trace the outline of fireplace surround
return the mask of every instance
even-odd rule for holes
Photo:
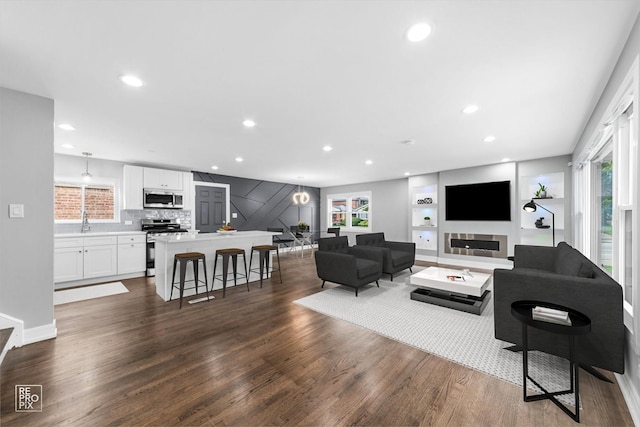
[[[476,256],[498,258],[507,258],[507,235],[484,234],[468,233],[445,233],[444,252],[448,254],[453,254],[471,256]]]

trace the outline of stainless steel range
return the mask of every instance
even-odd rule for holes
[[[146,276],[155,276],[155,240],[157,236],[164,236],[172,234],[186,234],[190,231],[181,227],[181,224],[174,219],[142,219],[142,231],[146,231],[147,235],[146,239],[147,243],[146,258],[147,263]]]

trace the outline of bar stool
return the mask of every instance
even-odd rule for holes
[[[282,280],[280,268],[279,252],[278,245],[258,245],[256,246],[252,246],[251,251],[250,261],[249,268],[249,272],[259,272],[260,276],[260,286],[262,289],[263,276],[263,272],[266,267],[266,271],[267,279],[269,276],[269,263],[270,255],[271,251],[275,250],[276,252],[278,264],[278,268],[273,268],[271,274],[276,271],[279,273],[280,279],[281,284]],[[252,264],[253,251],[257,251],[259,254],[259,261],[260,263],[259,268],[251,268]]]
[[[198,294],[198,283],[204,283],[207,296],[207,300],[209,300],[209,296],[208,283],[206,269],[206,263],[205,254],[198,252],[189,252],[187,253],[180,253],[175,255],[174,259],[172,279],[172,286],[170,296],[170,300],[172,299],[173,289],[177,287],[179,289],[180,295],[180,304],[179,308],[181,309],[182,305],[183,296],[185,288],[185,279],[187,266],[190,260],[192,262],[194,271],[194,279],[189,281],[193,281],[196,286],[185,289],[195,289]],[[204,270],[205,281],[203,282],[199,281],[199,262],[202,261],[203,270]],[[180,263],[180,276],[179,285],[177,286],[175,280],[176,267],[178,262]]]
[[[242,255],[244,264],[244,275],[240,274],[240,278],[245,277],[247,285],[247,289],[249,292],[249,283],[246,262],[246,255],[244,249],[236,248],[228,248],[226,249],[222,249],[216,250],[213,272],[212,289],[216,278],[219,278],[223,283],[223,298],[225,297],[228,271],[229,258],[231,258],[232,262],[234,282],[235,287],[237,284],[237,259],[238,255]],[[218,257],[222,257],[222,274],[216,276],[216,273]]]

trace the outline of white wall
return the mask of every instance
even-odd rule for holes
[[[53,141],[54,106],[53,100],[0,87],[0,225],[0,312],[22,320],[25,328],[26,342],[55,337],[55,325],[53,307]],[[8,218],[9,204],[24,204],[24,218]]]
[[[579,156],[585,148],[589,146],[593,137],[599,130],[606,111],[631,68],[632,64],[640,54],[640,21],[636,17],[636,21],[624,48],[601,96],[573,152],[573,161],[575,166],[579,160]],[[635,337],[627,331],[627,337],[625,361],[625,374],[617,377],[629,408],[636,424],[640,426],[640,354],[635,350],[636,346],[634,342]],[[640,236],[636,231],[640,229],[640,215],[634,211],[633,238],[633,245],[636,256],[640,247]],[[634,195],[636,206],[640,197],[640,183],[636,183]],[[634,108],[637,114],[639,105],[635,104]],[[637,277],[639,271],[635,270],[633,274]],[[636,158],[636,165],[639,164],[640,158]],[[636,315],[640,311],[636,308]],[[640,157],[640,152],[635,154]],[[637,326],[640,322],[635,322]]]
[[[322,188],[320,192],[320,230],[327,231],[327,207],[326,198],[328,194],[354,193],[368,191],[372,192],[372,232],[384,232],[386,240],[395,241],[409,241],[408,230],[408,213],[409,207],[407,197],[407,179],[397,179],[399,180],[382,181],[349,185]],[[349,237],[350,244],[355,244],[355,235],[360,233],[350,233],[340,232]]]

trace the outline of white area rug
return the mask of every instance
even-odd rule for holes
[[[111,283],[96,285],[64,290],[58,290],[54,292],[54,305],[58,305],[73,302],[96,298],[129,292],[127,288],[120,282]]]
[[[295,303],[323,314],[355,324],[387,337],[517,385],[522,386],[522,354],[502,349],[512,344],[494,339],[493,300],[489,301],[481,316],[409,299],[410,292],[418,287],[405,283],[411,274],[408,271],[394,278],[394,282],[379,280],[380,289],[373,284],[359,289],[359,296],[355,297],[353,288],[327,283],[329,289],[295,301]],[[565,359],[534,351],[529,353],[529,375],[550,391],[568,390],[569,386],[569,363]],[[574,399],[572,394],[557,397],[567,404],[574,405]],[[532,391],[540,392],[529,380],[527,385]],[[422,269],[413,267],[414,273]]]

